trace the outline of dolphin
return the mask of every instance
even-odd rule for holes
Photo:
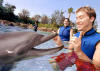
[[[50,54],[56,53],[57,52],[63,48],[64,47],[63,45],[55,47],[56,48],[44,49],[38,49],[34,48],[34,47],[47,41],[55,37],[56,35],[57,37],[57,33],[54,33],[47,36],[45,36],[36,32],[5,32],[7,33],[0,34],[0,65],[8,64],[12,63],[12,64],[17,61],[19,61],[25,58],[32,57],[36,57],[45,55]]]

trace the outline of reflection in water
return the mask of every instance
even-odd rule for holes
[[[47,55],[36,58],[29,59],[20,61],[15,63],[13,69],[12,67],[11,71],[53,71],[52,66],[49,64],[48,59],[50,59],[50,57],[55,56],[61,53],[62,52],[67,52],[67,50],[63,49],[62,50],[57,53],[56,53],[52,55]],[[28,31],[35,32],[31,29],[23,29],[19,27],[15,26],[17,27],[6,26],[2,25],[0,25],[0,34],[7,32],[23,31]],[[42,44],[39,44],[41,45],[34,47],[37,48],[45,49],[48,48],[52,48],[56,46],[55,42],[52,40],[46,42]],[[71,67],[66,68],[66,70],[64,71],[76,71],[75,68],[75,66]],[[41,33],[42,34],[47,35],[50,33],[47,33],[39,31],[36,33]]]

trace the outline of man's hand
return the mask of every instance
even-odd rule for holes
[[[79,38],[73,35],[73,30],[71,28],[70,32],[70,36],[69,47],[68,49],[73,50],[76,52],[79,51],[81,51],[81,40],[83,33],[81,31],[80,34]]]

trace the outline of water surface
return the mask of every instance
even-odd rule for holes
[[[47,55],[35,58],[33,58],[25,60],[20,61],[15,63],[13,69],[12,67],[11,71],[53,71],[53,69],[51,65],[50,63],[49,65],[48,59],[50,59],[50,57],[58,55],[62,52],[67,52],[67,50],[66,49],[62,49],[62,50],[52,55]],[[22,31],[28,31],[35,32],[31,29],[24,29],[17,26],[13,27],[12,26],[8,26],[0,25],[0,34],[7,32],[11,32]],[[52,40],[46,42],[42,44],[40,44],[40,45],[35,47],[35,48],[42,49],[54,48],[56,45],[54,41]],[[75,64],[73,67],[69,67],[64,70],[66,71],[76,71],[76,69]],[[44,35],[48,35],[49,33],[41,31],[37,31],[37,33],[44,34]]]

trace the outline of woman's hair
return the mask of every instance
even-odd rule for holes
[[[68,22],[70,22],[69,18],[64,18],[68,20]]]
[[[64,18],[68,20],[69,24],[69,26],[71,26],[70,21],[70,19],[68,18]]]

